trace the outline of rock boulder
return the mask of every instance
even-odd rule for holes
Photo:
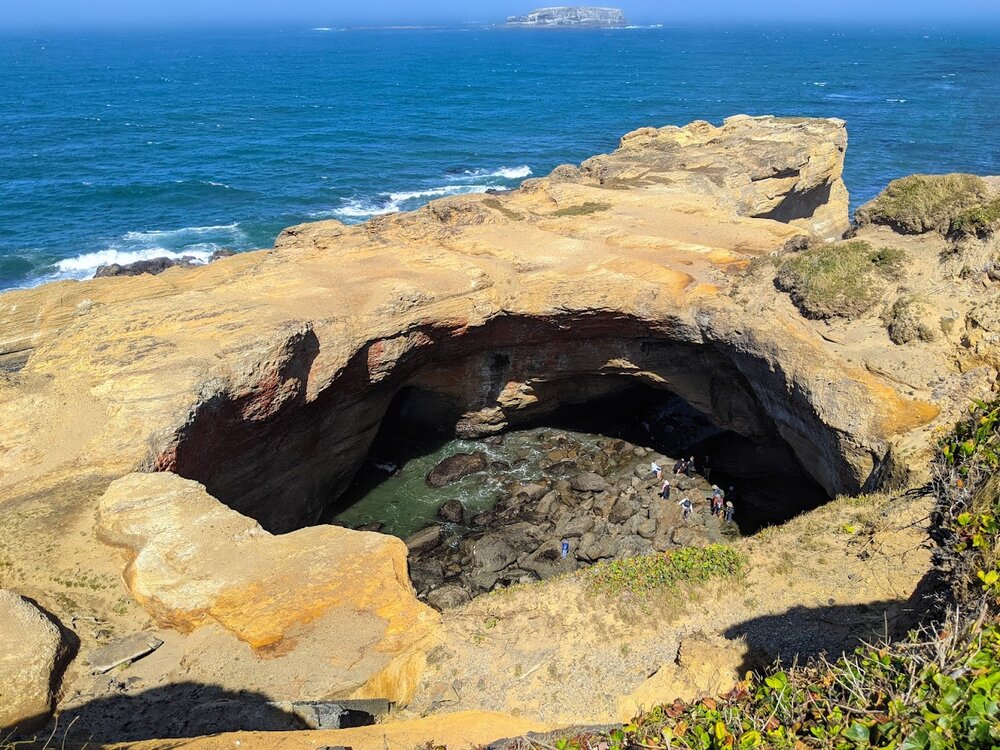
[[[55,695],[69,651],[58,626],[34,604],[9,590],[0,589],[0,703],[0,730],[4,735],[14,730],[29,731],[44,724],[52,711]]]

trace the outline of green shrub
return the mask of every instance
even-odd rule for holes
[[[953,219],[963,212],[985,202],[988,196],[988,187],[980,177],[964,174],[949,174],[945,175],[913,175],[892,181],[878,197],[858,209],[855,216],[860,225],[871,224],[886,225],[901,233],[919,234],[931,231],[947,232]]]
[[[898,280],[904,273],[906,254],[895,248],[873,249],[867,242],[855,240],[824,245],[793,254],[780,265],[775,281],[778,287],[789,294],[793,302],[806,317],[821,319],[836,317],[857,318],[871,310],[882,297],[886,280]]]
[[[976,236],[983,238],[991,236],[1000,224],[1000,197],[990,202],[975,206],[960,213],[952,219],[949,229],[949,234],[953,236]]]
[[[593,591],[613,596],[628,593],[642,597],[658,590],[674,588],[682,584],[705,582],[713,578],[725,578],[739,575],[747,564],[746,557],[731,546],[720,544],[713,544],[705,547],[686,547],[660,554],[604,561],[586,569],[584,573]]]

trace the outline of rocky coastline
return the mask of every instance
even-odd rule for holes
[[[444,711],[501,712],[517,727],[611,718],[656,692],[709,690],[757,652],[784,657],[851,645],[861,627],[904,620],[930,563],[920,522],[930,510],[909,496],[857,520],[868,495],[830,504],[749,540],[732,540],[751,562],[737,590],[707,589],[697,608],[676,604],[676,621],[621,617],[596,603],[571,570],[579,565],[712,542],[724,531],[703,509],[710,485],[698,476],[678,478],[675,494],[690,493],[698,511],[685,521],[674,501],[659,502],[650,462],[671,469],[670,455],[613,437],[585,452],[551,424],[556,416],[640,389],[673,394],[742,446],[739,471],[771,477],[792,466],[829,497],[920,486],[939,433],[995,389],[1000,363],[1000,289],[996,285],[995,182],[965,176],[968,193],[929,219],[904,215],[898,195],[912,195],[913,185],[888,189],[852,228],[842,172],[847,130],[840,120],[736,116],[717,126],[702,122],[626,134],[615,152],[562,167],[507,194],[457,196],[355,226],[328,221],[287,228],[271,249],[136,277],[57,283],[0,295],[0,581],[0,609],[37,648],[0,651],[26,700],[15,705],[2,693],[0,726],[44,726],[53,708],[101,741],[157,739],[141,727],[170,726],[179,736],[245,729],[289,728],[294,707],[333,701],[379,699],[408,719]],[[493,511],[472,517],[454,505],[442,509],[443,523],[408,541],[317,522],[350,485],[386,423],[429,434],[491,441],[525,427],[546,426],[544,469],[506,489]],[[696,680],[682,650],[724,666]],[[442,483],[483,465],[475,455],[436,474]],[[538,623],[584,648],[537,642]],[[478,718],[496,727],[494,712],[456,718],[456,737]],[[445,529],[459,522],[476,529],[451,545]],[[920,177],[915,188],[940,197],[940,178]],[[864,523],[878,543],[853,544],[853,529]],[[896,550],[873,574],[872,550]],[[528,579],[546,584],[483,595]]]

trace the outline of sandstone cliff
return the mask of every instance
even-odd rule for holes
[[[509,194],[455,197],[351,227],[332,221],[289,228],[266,250],[152,276],[61,283],[0,295],[0,498],[3,515],[2,585],[34,598],[65,620],[96,615],[122,629],[143,622],[139,601],[160,624],[219,633],[251,688],[282,685],[282,698],[317,698],[317,686],[294,683],[282,666],[309,660],[310,623],[351,613],[365,621],[370,640],[349,648],[382,650],[338,684],[337,694],[405,694],[421,664],[421,635],[435,626],[398,573],[399,549],[338,528],[295,533],[319,554],[336,596],[321,595],[322,608],[301,612],[320,573],[303,574],[305,589],[285,599],[273,593],[286,585],[275,560],[291,542],[272,536],[310,524],[353,477],[391,403],[404,399],[418,413],[463,435],[486,435],[542,418],[560,405],[636,383],[674,392],[725,428],[755,441],[785,443],[805,470],[831,494],[907,479],[907,467],[931,444],[933,428],[954,418],[972,396],[988,393],[996,376],[999,296],[980,268],[996,253],[995,239],[941,255],[940,237],[898,237],[880,226],[863,230],[874,244],[900,244],[911,260],[904,277],[879,289],[885,298],[859,319],[809,320],[775,286],[773,254],[790,252],[811,240],[836,238],[849,227],[842,170],[847,131],[841,121],[735,117],[718,127],[703,123],[629,133],[615,152],[560,169]],[[941,306],[934,338],[896,346],[879,314],[907,294]],[[184,531],[203,518],[216,519],[240,545],[219,569],[209,530]],[[183,662],[201,677],[226,667],[201,644],[187,643]],[[265,637],[231,614],[234,609],[267,612]],[[352,553],[350,581],[337,579],[341,558],[317,550],[342,546]],[[107,510],[143,500],[157,512],[128,512],[115,522]],[[386,638],[412,616],[425,624],[403,639]],[[94,512],[107,488],[100,531],[121,553],[98,539]],[[261,566],[238,570],[241,548],[260,556]],[[192,570],[206,585],[177,586]],[[391,608],[378,587],[391,578]],[[270,643],[284,643],[279,659],[265,652]],[[214,498],[261,524],[229,513]]]

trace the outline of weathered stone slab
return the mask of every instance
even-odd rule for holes
[[[132,634],[108,644],[90,653],[88,660],[92,671],[96,674],[103,674],[121,665],[133,662],[151,653],[161,646],[163,641],[148,633],[142,632]]]

